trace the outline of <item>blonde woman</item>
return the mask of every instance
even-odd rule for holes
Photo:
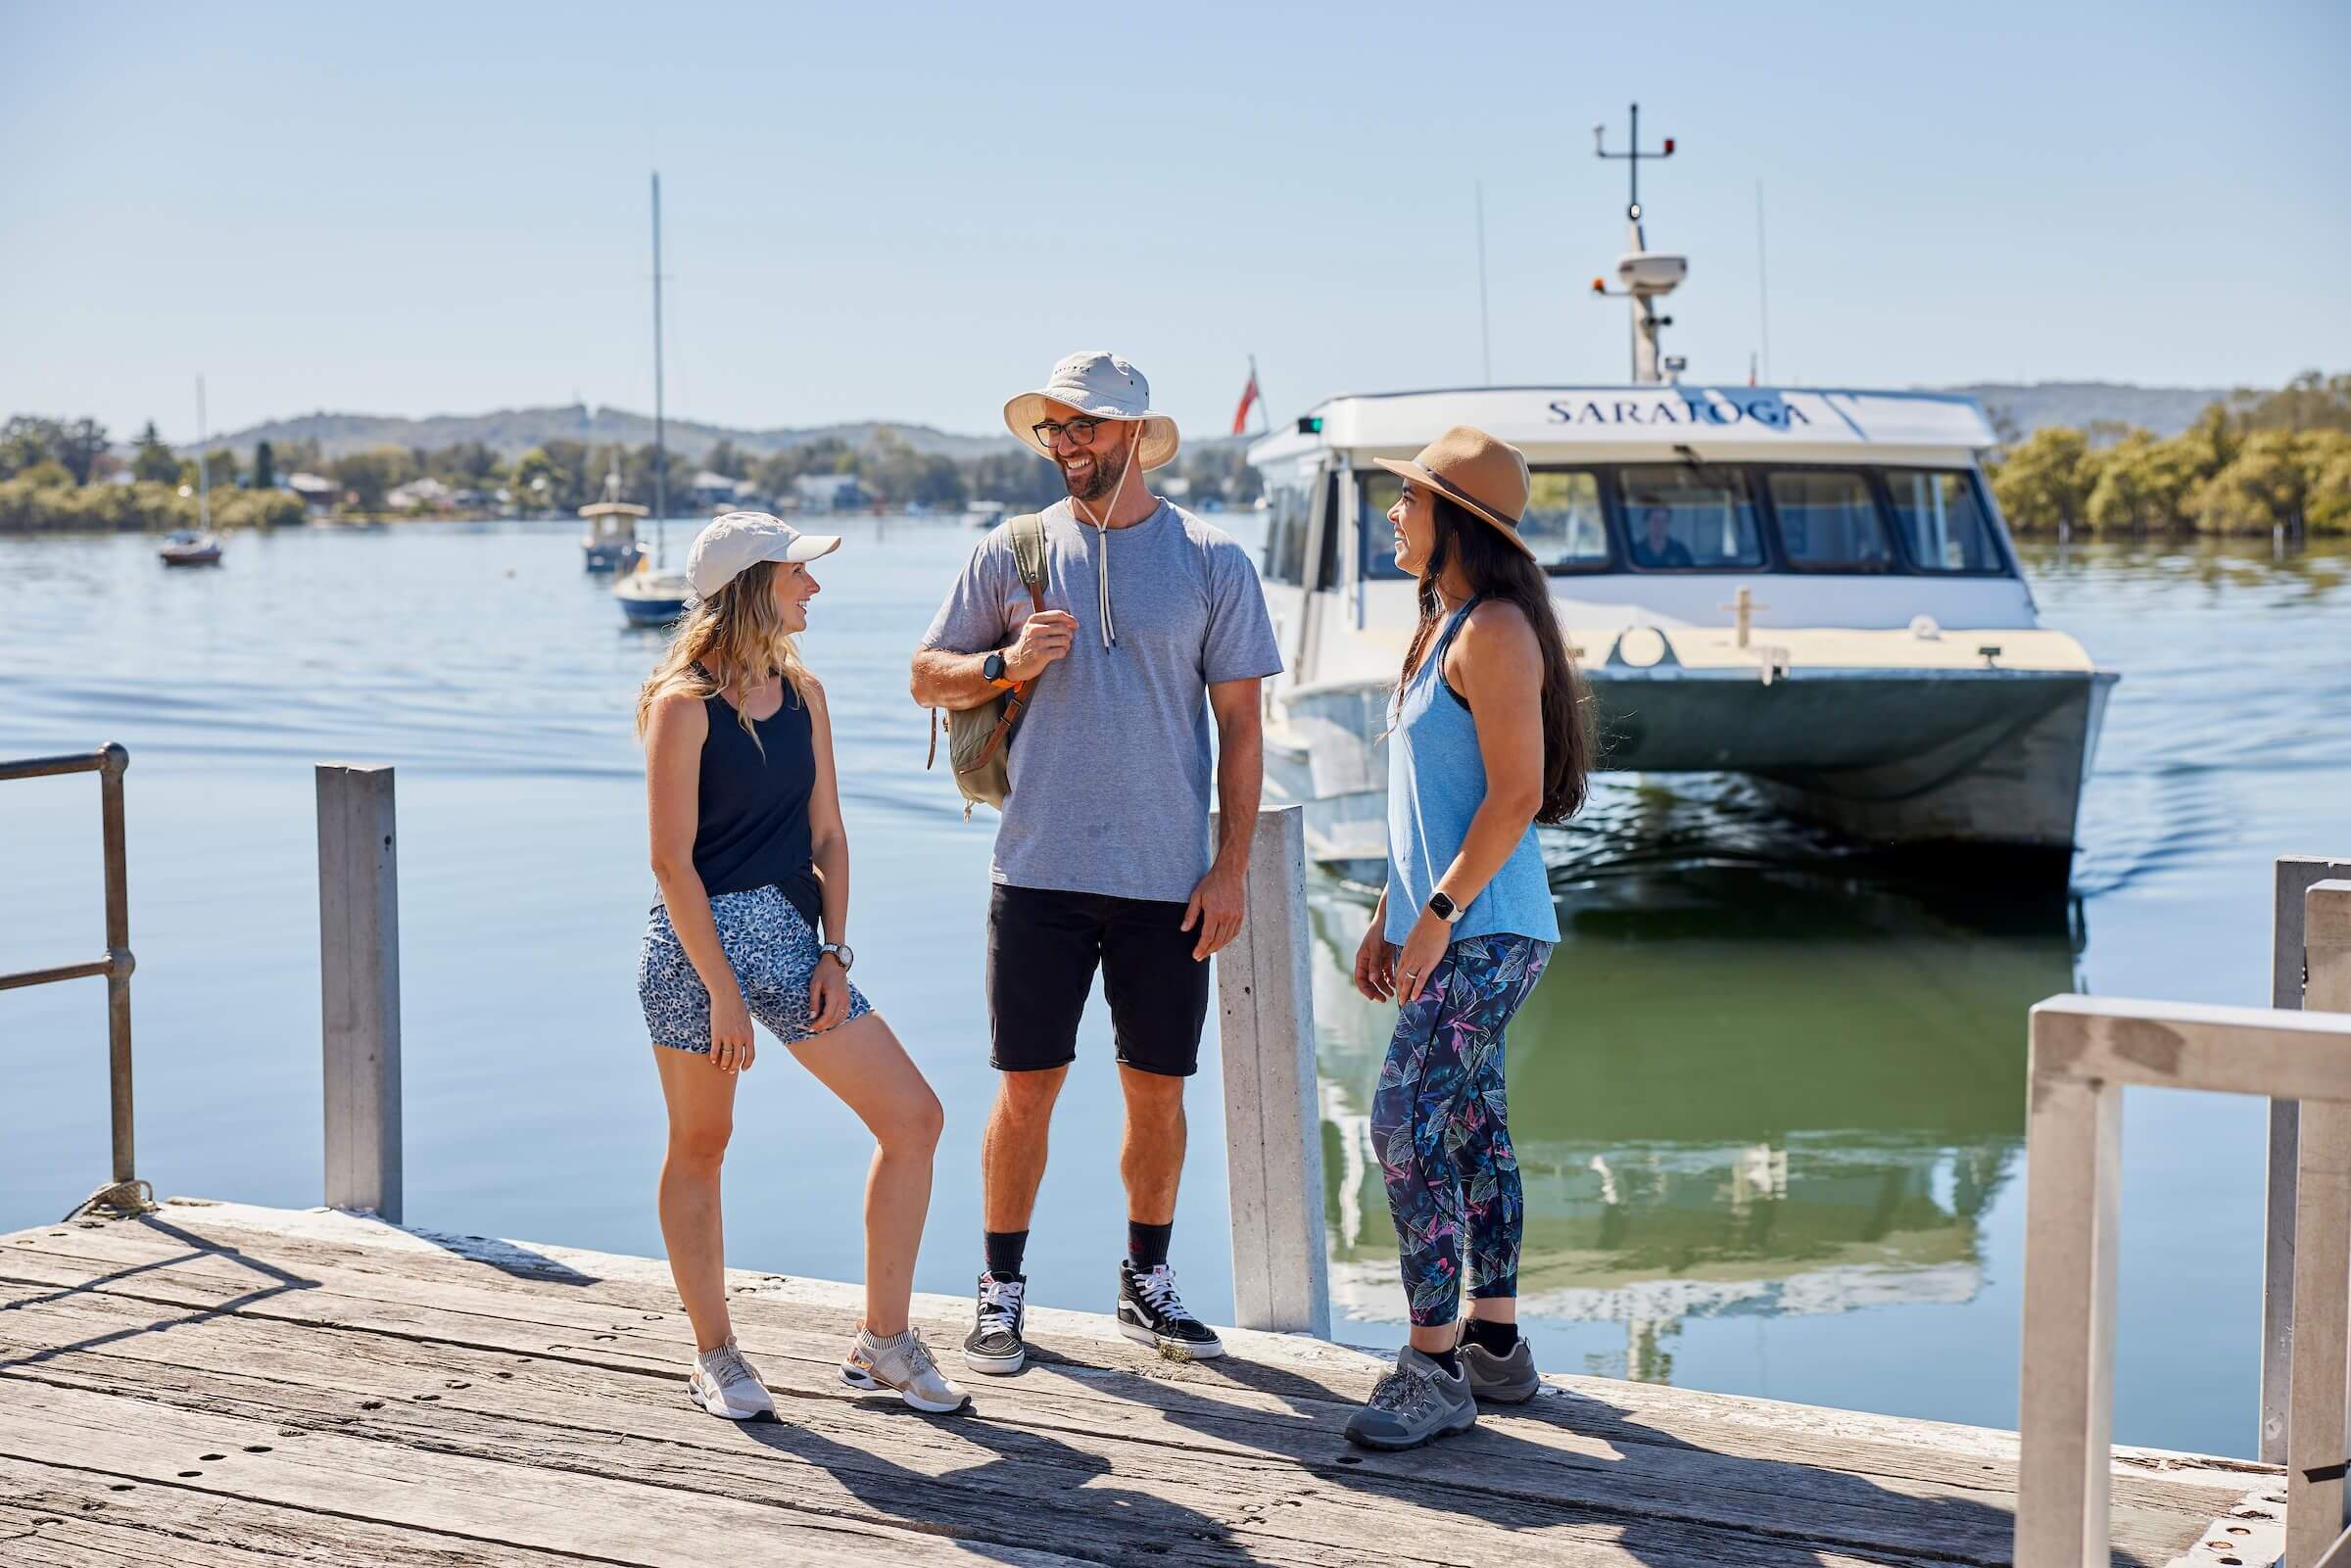
[[[840,538],[801,534],[771,515],[736,511],[714,520],[694,543],[688,569],[695,600],[638,701],[638,728],[647,749],[651,863],[660,892],[642,943],[638,984],[668,1112],[668,1146],[659,1185],[659,1217],[675,1281],[697,1343],[688,1396],[708,1413],[736,1420],[776,1417],[772,1398],[733,1336],[725,1287],[720,1190],[738,1084],[755,1063],[754,1018],[864,1121],[879,1142],[865,1191],[865,1319],[840,1367],[844,1382],[864,1392],[892,1391],[914,1408],[946,1412],[966,1402],[906,1320],[913,1268],[927,1212],[942,1108],[894,1034],[848,978],[854,956],[845,941],[849,870],[824,689],[800,662],[793,641],[820,588],[808,564],[840,546]]]

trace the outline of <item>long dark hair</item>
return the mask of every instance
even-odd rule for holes
[[[1543,663],[1541,702],[1544,739],[1544,789],[1535,821],[1554,826],[1573,816],[1585,802],[1594,747],[1588,687],[1565,645],[1542,568],[1495,528],[1441,493],[1431,491],[1435,542],[1417,582],[1418,623],[1407,648],[1398,685],[1399,693],[1428,652],[1445,613],[1436,586],[1449,564],[1458,562],[1474,595],[1516,604],[1536,634]]]

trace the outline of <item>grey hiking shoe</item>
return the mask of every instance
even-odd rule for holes
[[[1527,1339],[1521,1334],[1508,1354],[1499,1354],[1465,1340],[1459,1345],[1459,1356],[1475,1400],[1504,1403],[1522,1403],[1532,1400],[1542,1387]]]
[[[1466,1374],[1448,1375],[1435,1360],[1408,1345],[1400,1350],[1394,1369],[1381,1378],[1368,1402],[1348,1421],[1344,1436],[1358,1446],[1384,1450],[1410,1449],[1438,1438],[1470,1429],[1476,1421],[1476,1408]]]

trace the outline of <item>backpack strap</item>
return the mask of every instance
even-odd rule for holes
[[[1031,596],[1033,612],[1042,613],[1046,608],[1042,590],[1048,574],[1042,514],[1031,513],[1013,517],[1007,525],[1017,570]],[[1003,711],[986,743],[972,766],[976,768],[989,762],[1007,741],[1011,730],[1025,710],[1034,678],[1016,685],[1005,696]],[[938,711],[931,709],[931,730],[926,771],[935,766],[939,729]]]
[[[1046,553],[1041,514],[1032,513],[1013,518],[1008,526],[1017,568],[1031,595],[1033,612],[1042,613],[1046,607],[1042,592],[1046,574]],[[1016,684],[1005,697],[1003,712],[973,766],[985,766],[1008,743],[1010,735],[1025,712],[1036,677]]]

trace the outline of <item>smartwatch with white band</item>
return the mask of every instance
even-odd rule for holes
[[[1426,906],[1429,912],[1448,925],[1457,924],[1464,912],[1463,908],[1442,890],[1432,892]]]

